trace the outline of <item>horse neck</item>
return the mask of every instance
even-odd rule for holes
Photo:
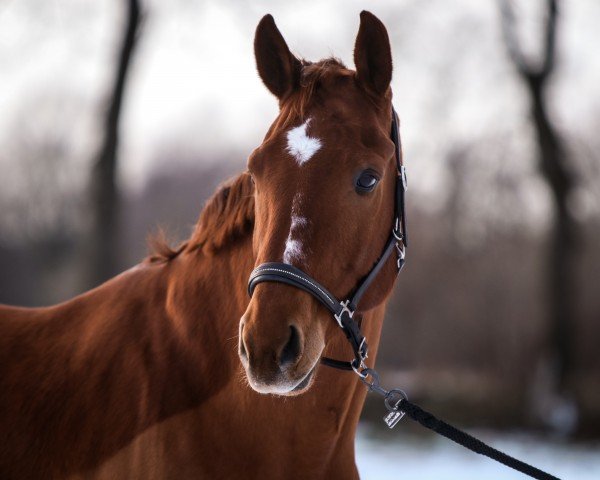
[[[45,471],[50,476],[91,469],[130,443],[145,430],[177,414],[197,408],[224,386],[233,372],[236,338],[226,342],[225,335],[231,337],[244,302],[242,280],[251,269],[252,258],[244,258],[249,248],[236,249],[228,254],[205,255],[200,251],[187,253],[162,264],[142,263],[93,290],[55,307],[36,309],[0,308],[0,418],[0,443],[8,447],[0,453],[0,470],[10,472],[10,465],[29,465],[33,477]],[[46,419],[61,428],[48,428],[47,422],[35,419]],[[39,446],[35,455],[31,455],[31,445]],[[248,272],[242,273],[244,262],[249,263]]]
[[[239,320],[248,305],[247,280],[254,264],[251,245],[251,236],[236,240],[234,244],[216,252],[204,252],[200,250],[185,252],[171,261],[167,268],[171,270],[166,300],[166,310],[171,323],[182,343],[187,348],[198,352],[202,364],[209,370],[213,369],[215,360],[221,362],[218,371],[223,372],[222,361],[226,360],[228,368],[238,368],[239,362],[237,354]]]

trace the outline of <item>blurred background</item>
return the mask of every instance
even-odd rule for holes
[[[409,176],[408,216],[411,241],[408,260],[390,304],[377,364],[387,385],[400,385],[418,402],[450,421],[477,431],[488,440],[552,473],[579,478],[600,478],[600,214],[600,3],[595,0],[488,0],[275,1],[271,0],[173,0],[169,2],[124,0],[0,0],[0,302],[34,307],[64,301],[140,261],[146,254],[146,235],[161,226],[175,242],[188,236],[207,197],[221,181],[245,168],[247,155],[260,141],[277,112],[276,101],[261,84],[255,69],[252,43],[255,26],[264,13],[272,13],[293,52],[312,61],[335,54],[352,67],[352,50],[362,8],[371,9],[388,27],[394,60],[393,89]],[[380,400],[372,398],[366,405],[356,452],[364,478],[392,478],[402,474],[417,478],[513,478],[507,470],[402,423],[392,433],[384,432]]]

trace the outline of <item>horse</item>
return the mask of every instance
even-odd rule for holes
[[[390,138],[392,57],[386,27],[372,14],[363,10],[354,50],[355,71],[333,57],[316,62],[298,59],[291,52],[270,14],[262,18],[255,31],[254,48],[259,77],[279,102],[279,112],[260,145],[250,154],[246,170],[220,187],[207,202],[189,239],[173,249],[157,239],[152,253],[138,265],[86,293],[58,305],[41,308],[0,307],[0,479],[77,479],[86,478],[169,479],[173,478],[350,479],[359,477],[354,457],[354,436],[367,391],[352,373],[343,373],[319,364],[321,357],[348,357],[348,346],[336,323],[315,298],[300,289],[276,281],[258,284],[250,298],[247,292],[248,276],[255,266],[277,259],[306,271],[342,299],[377,261],[392,226],[397,154]],[[355,315],[370,343],[369,362],[375,361],[386,304],[396,279],[396,262],[390,257],[366,292]]]

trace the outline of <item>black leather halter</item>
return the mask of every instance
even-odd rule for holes
[[[395,151],[397,174],[395,192],[396,193],[394,219],[391,233],[381,255],[371,270],[359,283],[351,297],[343,301],[339,300],[317,281],[301,270],[289,264],[278,262],[270,262],[264,263],[255,268],[249,278],[248,290],[250,297],[258,284],[264,282],[280,282],[299,288],[311,294],[318,300],[331,312],[352,346],[355,358],[350,363],[331,359],[325,357],[320,360],[323,364],[336,368],[348,370],[353,369],[360,375],[359,369],[366,368],[364,362],[368,354],[368,346],[358,324],[353,318],[361,299],[385,264],[395,249],[397,256],[397,269],[399,273],[405,263],[405,251],[407,244],[405,205],[405,194],[407,186],[405,168],[402,164],[397,114],[392,106],[391,138],[395,145]]]

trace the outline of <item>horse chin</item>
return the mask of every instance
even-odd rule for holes
[[[314,374],[316,369],[315,365],[308,373],[288,394],[288,396],[294,396],[299,395],[307,391],[311,387],[314,382]]]
[[[251,388],[257,392],[263,394],[268,394],[280,396],[296,396],[308,391],[314,382],[314,374],[316,369],[316,365],[303,377],[298,381],[291,381],[287,380],[282,382],[270,383],[264,383],[259,381],[253,380],[252,376],[247,375],[248,382]]]

